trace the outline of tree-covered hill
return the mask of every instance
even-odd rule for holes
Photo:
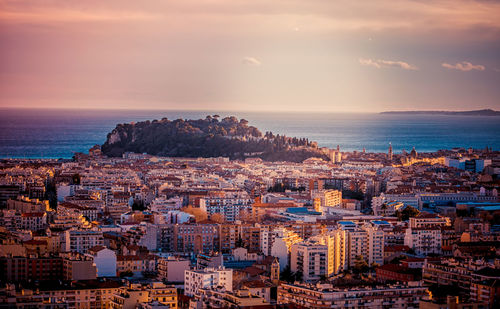
[[[102,146],[103,153],[112,157],[121,156],[124,152],[147,153],[152,155],[176,157],[217,157],[222,156],[234,159],[243,159],[249,157],[257,157],[270,161],[288,161],[299,162],[311,157],[319,157],[327,160],[326,156],[318,150],[315,144],[307,139],[275,135],[269,131],[263,134],[256,128],[248,125],[248,121],[244,119],[239,120],[233,116],[224,118],[220,120],[217,114],[204,119],[192,120],[177,119],[172,121],[165,118],[157,120],[117,125],[115,129],[107,135],[107,140]]]

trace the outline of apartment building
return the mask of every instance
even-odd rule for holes
[[[201,270],[186,270],[184,278],[185,290],[185,295],[189,296],[193,296],[198,294],[199,289],[204,289],[211,288],[220,287],[227,291],[232,291],[233,279],[233,269],[226,269],[223,267],[218,268],[208,268]]]
[[[190,261],[182,258],[170,256],[171,257],[161,258],[158,261],[158,278],[164,281],[169,282],[184,282],[184,272],[190,268]]]
[[[442,236],[440,227],[423,227],[421,228],[408,228],[405,233],[405,240],[404,244],[414,250],[416,254],[422,255],[435,254],[440,254],[442,251]]]
[[[338,286],[334,286],[331,284],[319,284],[313,285],[309,284],[281,284],[278,288],[278,304],[291,304],[308,308],[411,308],[419,308],[419,300],[428,294],[427,288],[417,284],[413,285],[390,285],[368,286],[357,286],[353,288]]]
[[[71,251],[74,252],[85,253],[91,248],[97,246],[103,246],[104,242],[103,233],[97,230],[87,230],[71,229],[64,232],[64,251],[67,252]]]
[[[292,245],[291,254],[291,272],[298,272],[302,273],[304,281],[318,280],[322,277],[330,277],[333,273],[334,268],[333,263],[334,247],[328,243],[328,237],[315,237],[302,242]]]
[[[118,288],[113,294],[109,303],[109,308],[114,309],[133,309],[137,308],[138,304],[145,304],[155,302],[161,308],[169,308],[173,309],[177,308],[177,291],[175,287],[166,285],[160,282],[153,282],[147,285],[135,284],[130,284],[127,286]]]

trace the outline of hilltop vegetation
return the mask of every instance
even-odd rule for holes
[[[244,119],[239,120],[233,116],[224,118],[220,120],[218,115],[208,116],[204,119],[192,120],[177,119],[172,121],[165,118],[157,120],[125,124],[119,124],[107,137],[107,141],[102,146],[103,153],[112,157],[121,156],[124,152],[147,153],[153,155],[172,157],[217,157],[222,156],[234,159],[243,159],[249,157],[256,157],[270,161],[285,161],[300,162],[311,157],[319,157],[327,160],[326,156],[318,150],[315,144],[307,139],[275,135],[271,132],[261,133],[256,127],[248,125],[248,121]]]

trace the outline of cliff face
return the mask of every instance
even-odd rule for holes
[[[327,159],[313,144],[306,139],[291,138],[284,136],[275,135],[268,131],[264,136],[257,128],[248,125],[248,121],[243,119],[239,120],[235,117],[227,117],[220,120],[217,115],[197,120],[187,120],[179,119],[172,121],[166,119],[126,124],[120,124],[107,136],[107,140],[102,146],[103,153],[112,157],[121,156],[124,152],[147,153],[153,155],[177,157],[213,157],[224,156],[233,159],[243,159],[247,157],[256,157],[272,161],[288,161],[299,162],[311,157],[319,157]]]

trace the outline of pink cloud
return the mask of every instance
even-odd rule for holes
[[[444,63],[442,63],[442,67],[449,69],[453,69],[463,71],[470,71],[474,70],[483,71],[485,70],[485,66],[481,65],[475,65],[469,62],[465,61],[462,61],[464,62],[454,64]]]
[[[360,57],[359,62],[361,65],[370,66],[380,69],[381,68],[393,67],[400,68],[406,70],[418,70],[418,67],[414,65],[402,61],[382,60],[380,59],[376,60],[361,58]]]

